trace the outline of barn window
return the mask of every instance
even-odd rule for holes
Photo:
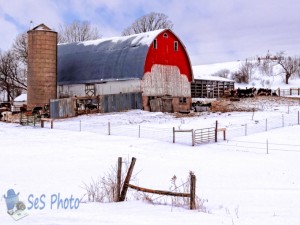
[[[185,97],[180,97],[179,100],[179,104],[186,104],[187,102],[187,98]]]
[[[153,48],[156,49],[157,49],[157,39],[154,39],[153,44]]]
[[[178,41],[174,41],[174,51],[178,51]]]
[[[86,96],[95,96],[95,84],[86,84],[85,87],[85,92]]]
[[[166,33],[164,33],[163,36],[164,38],[168,38],[168,34]]]

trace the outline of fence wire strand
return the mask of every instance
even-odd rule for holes
[[[103,123],[95,124],[95,121],[71,121],[62,121],[65,123],[57,123],[54,128],[63,129],[85,132],[83,131],[98,133],[105,135],[125,136],[151,139],[170,142],[173,142],[173,127],[166,127],[166,125],[156,127],[146,124],[115,124],[111,122]],[[249,143],[258,145],[262,144],[266,147],[266,143],[253,142],[233,141],[233,138],[245,136],[274,129],[288,126],[299,125],[299,111],[298,114],[292,113],[275,116],[259,120],[253,120],[247,123],[243,124],[234,123],[229,125],[221,121],[218,125],[219,128],[226,128],[226,134],[227,144],[222,144],[218,143],[218,145],[223,145],[230,146],[228,142],[232,142],[249,144]],[[176,132],[176,143],[191,145],[193,142],[191,132],[186,133],[184,132]],[[268,146],[270,151],[278,151],[285,150],[278,147],[273,149],[270,147],[275,146],[281,146],[300,147],[299,145],[269,143]],[[218,141],[223,140],[223,135],[218,131]],[[298,151],[291,149],[286,149],[286,151]],[[256,149],[265,149],[265,147],[260,148],[255,146]],[[242,148],[243,146],[239,146],[233,145],[233,146]],[[248,146],[244,146],[246,148],[252,148]],[[65,124],[67,122],[67,127]],[[194,128],[194,130],[198,128]]]

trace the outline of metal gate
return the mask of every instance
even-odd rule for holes
[[[216,130],[215,127],[212,127],[208,128],[196,129],[194,132],[194,142],[195,144],[199,144],[212,141],[215,141]]]

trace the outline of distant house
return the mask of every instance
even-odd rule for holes
[[[27,94],[24,93],[20,95],[15,98],[13,102],[12,111],[19,111],[22,106],[27,104]]]
[[[58,45],[58,73],[57,77],[58,91],[58,98],[71,97],[75,96],[80,99],[89,99],[91,103],[99,106],[103,112],[121,111],[128,109],[141,109],[152,111],[176,112],[189,110],[191,106],[191,84],[194,79],[191,65],[189,57],[185,47],[181,41],[171,30],[165,29],[127,36],[74,43]]]

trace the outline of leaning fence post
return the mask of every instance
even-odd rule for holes
[[[118,160],[117,175],[117,179],[116,196],[115,201],[118,202],[120,201],[121,187],[121,182],[122,166],[122,157],[119,157]]]
[[[129,183],[130,181],[133,170],[136,160],[137,159],[133,157],[129,168],[124,182],[123,187],[121,192],[120,201],[124,201],[126,197],[127,192]]]
[[[190,208],[191,210],[196,208],[196,200],[195,202],[196,194],[196,176],[193,174],[191,174],[190,177],[191,182],[190,183]]]

